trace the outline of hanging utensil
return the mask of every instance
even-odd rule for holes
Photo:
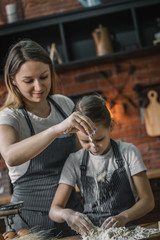
[[[145,109],[145,125],[147,133],[150,136],[160,136],[160,103],[158,101],[158,93],[154,90],[150,90],[147,95],[150,101],[148,105]]]

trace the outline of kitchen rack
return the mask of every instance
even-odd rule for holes
[[[20,39],[29,38],[38,42],[50,53],[51,44],[55,43],[59,54],[63,62],[61,65],[54,59],[56,70],[58,72],[62,72],[76,68],[80,68],[86,66],[91,66],[97,64],[126,59],[127,58],[156,53],[160,53],[160,46],[153,46],[154,34],[158,31],[157,27],[156,20],[160,15],[160,0],[118,0],[114,1],[110,1],[97,6],[80,9],[31,19],[21,20],[17,22],[6,24],[0,26],[0,39],[1,43],[0,48],[0,69],[2,73],[7,53],[10,45]],[[96,56],[96,52],[94,43],[91,32],[100,24],[107,27],[115,34],[116,39],[113,43],[114,51],[113,53],[101,56]]]

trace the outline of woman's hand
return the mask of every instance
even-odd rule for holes
[[[95,125],[91,120],[91,119],[86,116],[85,116],[78,112],[73,112],[69,117],[59,124],[56,126],[59,128],[60,134],[73,133],[77,133],[75,132],[80,131],[87,135],[91,135],[91,134],[95,133]]]
[[[108,229],[112,227],[121,227],[125,226],[126,222],[126,221],[125,217],[118,215],[114,216],[112,216],[106,219],[102,225],[101,228],[106,229]]]
[[[65,220],[70,227],[75,231],[80,234],[83,235],[87,234],[93,227],[94,229],[94,226],[87,216],[83,214],[78,212],[74,212],[74,211],[70,209],[66,209],[64,210],[65,212]]]

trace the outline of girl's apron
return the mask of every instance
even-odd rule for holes
[[[59,236],[67,236],[75,234],[66,223],[59,224],[52,221],[49,217],[49,211],[55,192],[57,188],[61,172],[63,166],[65,161],[70,153],[74,151],[75,143],[75,137],[73,134],[69,134],[67,137],[55,139],[47,148],[38,155],[31,160],[28,168],[27,172],[16,181],[13,186],[14,188],[12,199],[11,202],[24,201],[21,214],[14,217],[14,222],[13,226],[16,231],[22,228],[28,228],[32,229],[36,231],[41,231],[43,230],[47,233],[52,233],[55,235],[59,234]],[[82,208],[78,197],[74,189],[68,202],[67,206],[78,211],[82,212]],[[31,132],[31,136],[35,134],[30,120],[27,112],[24,107],[22,110],[25,117]],[[50,103],[51,102],[64,118],[68,117],[67,116],[58,104],[54,100],[49,98]]]
[[[124,167],[124,162],[123,160],[117,144],[114,140],[111,139],[111,143],[118,167],[113,173],[109,182],[105,176],[104,181],[98,181],[94,178],[86,175],[87,166],[89,157],[89,153],[85,150],[82,161],[81,170],[81,177],[83,190],[84,200],[84,213],[89,217],[93,224],[100,227],[102,224],[108,217],[116,215],[125,210],[130,208],[135,204],[135,200],[131,189],[128,177],[126,171]],[[136,224],[136,222],[133,222],[128,225]],[[107,173],[107,169],[105,169]]]

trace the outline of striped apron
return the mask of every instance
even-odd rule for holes
[[[13,189],[12,202],[25,201],[21,211],[20,215],[16,215],[13,220],[14,220],[13,228],[17,231],[23,228],[27,228],[31,229],[35,231],[44,231],[45,233],[61,236],[63,237],[76,234],[68,227],[66,223],[56,223],[52,221],[49,217],[49,211],[55,192],[57,188],[60,176],[61,171],[65,161],[71,152],[73,152],[75,148],[75,134],[69,134],[63,138],[58,138],[53,141],[47,148],[38,155],[31,160],[28,168],[26,173],[18,179],[16,181],[13,185]],[[68,202],[66,207],[72,208],[76,211],[82,212],[82,207],[79,198],[74,189]],[[22,110],[27,122],[30,129],[31,135],[35,134],[30,120],[27,112],[24,107]],[[65,119],[67,116],[61,108],[54,100],[49,98],[49,100],[60,113]]]
[[[84,200],[84,213],[89,217],[93,224],[100,227],[105,220],[110,216],[114,216],[125,210],[130,208],[135,204],[135,200],[131,189],[128,177],[126,171],[124,167],[124,162],[118,147],[117,143],[111,139],[111,143],[118,167],[112,174],[110,181],[105,177],[104,181],[98,181],[94,178],[86,175],[87,166],[89,157],[89,153],[85,150],[82,161],[81,170],[81,177],[83,190]],[[138,223],[135,221],[126,225],[132,225]],[[107,173],[107,169],[105,169]]]

